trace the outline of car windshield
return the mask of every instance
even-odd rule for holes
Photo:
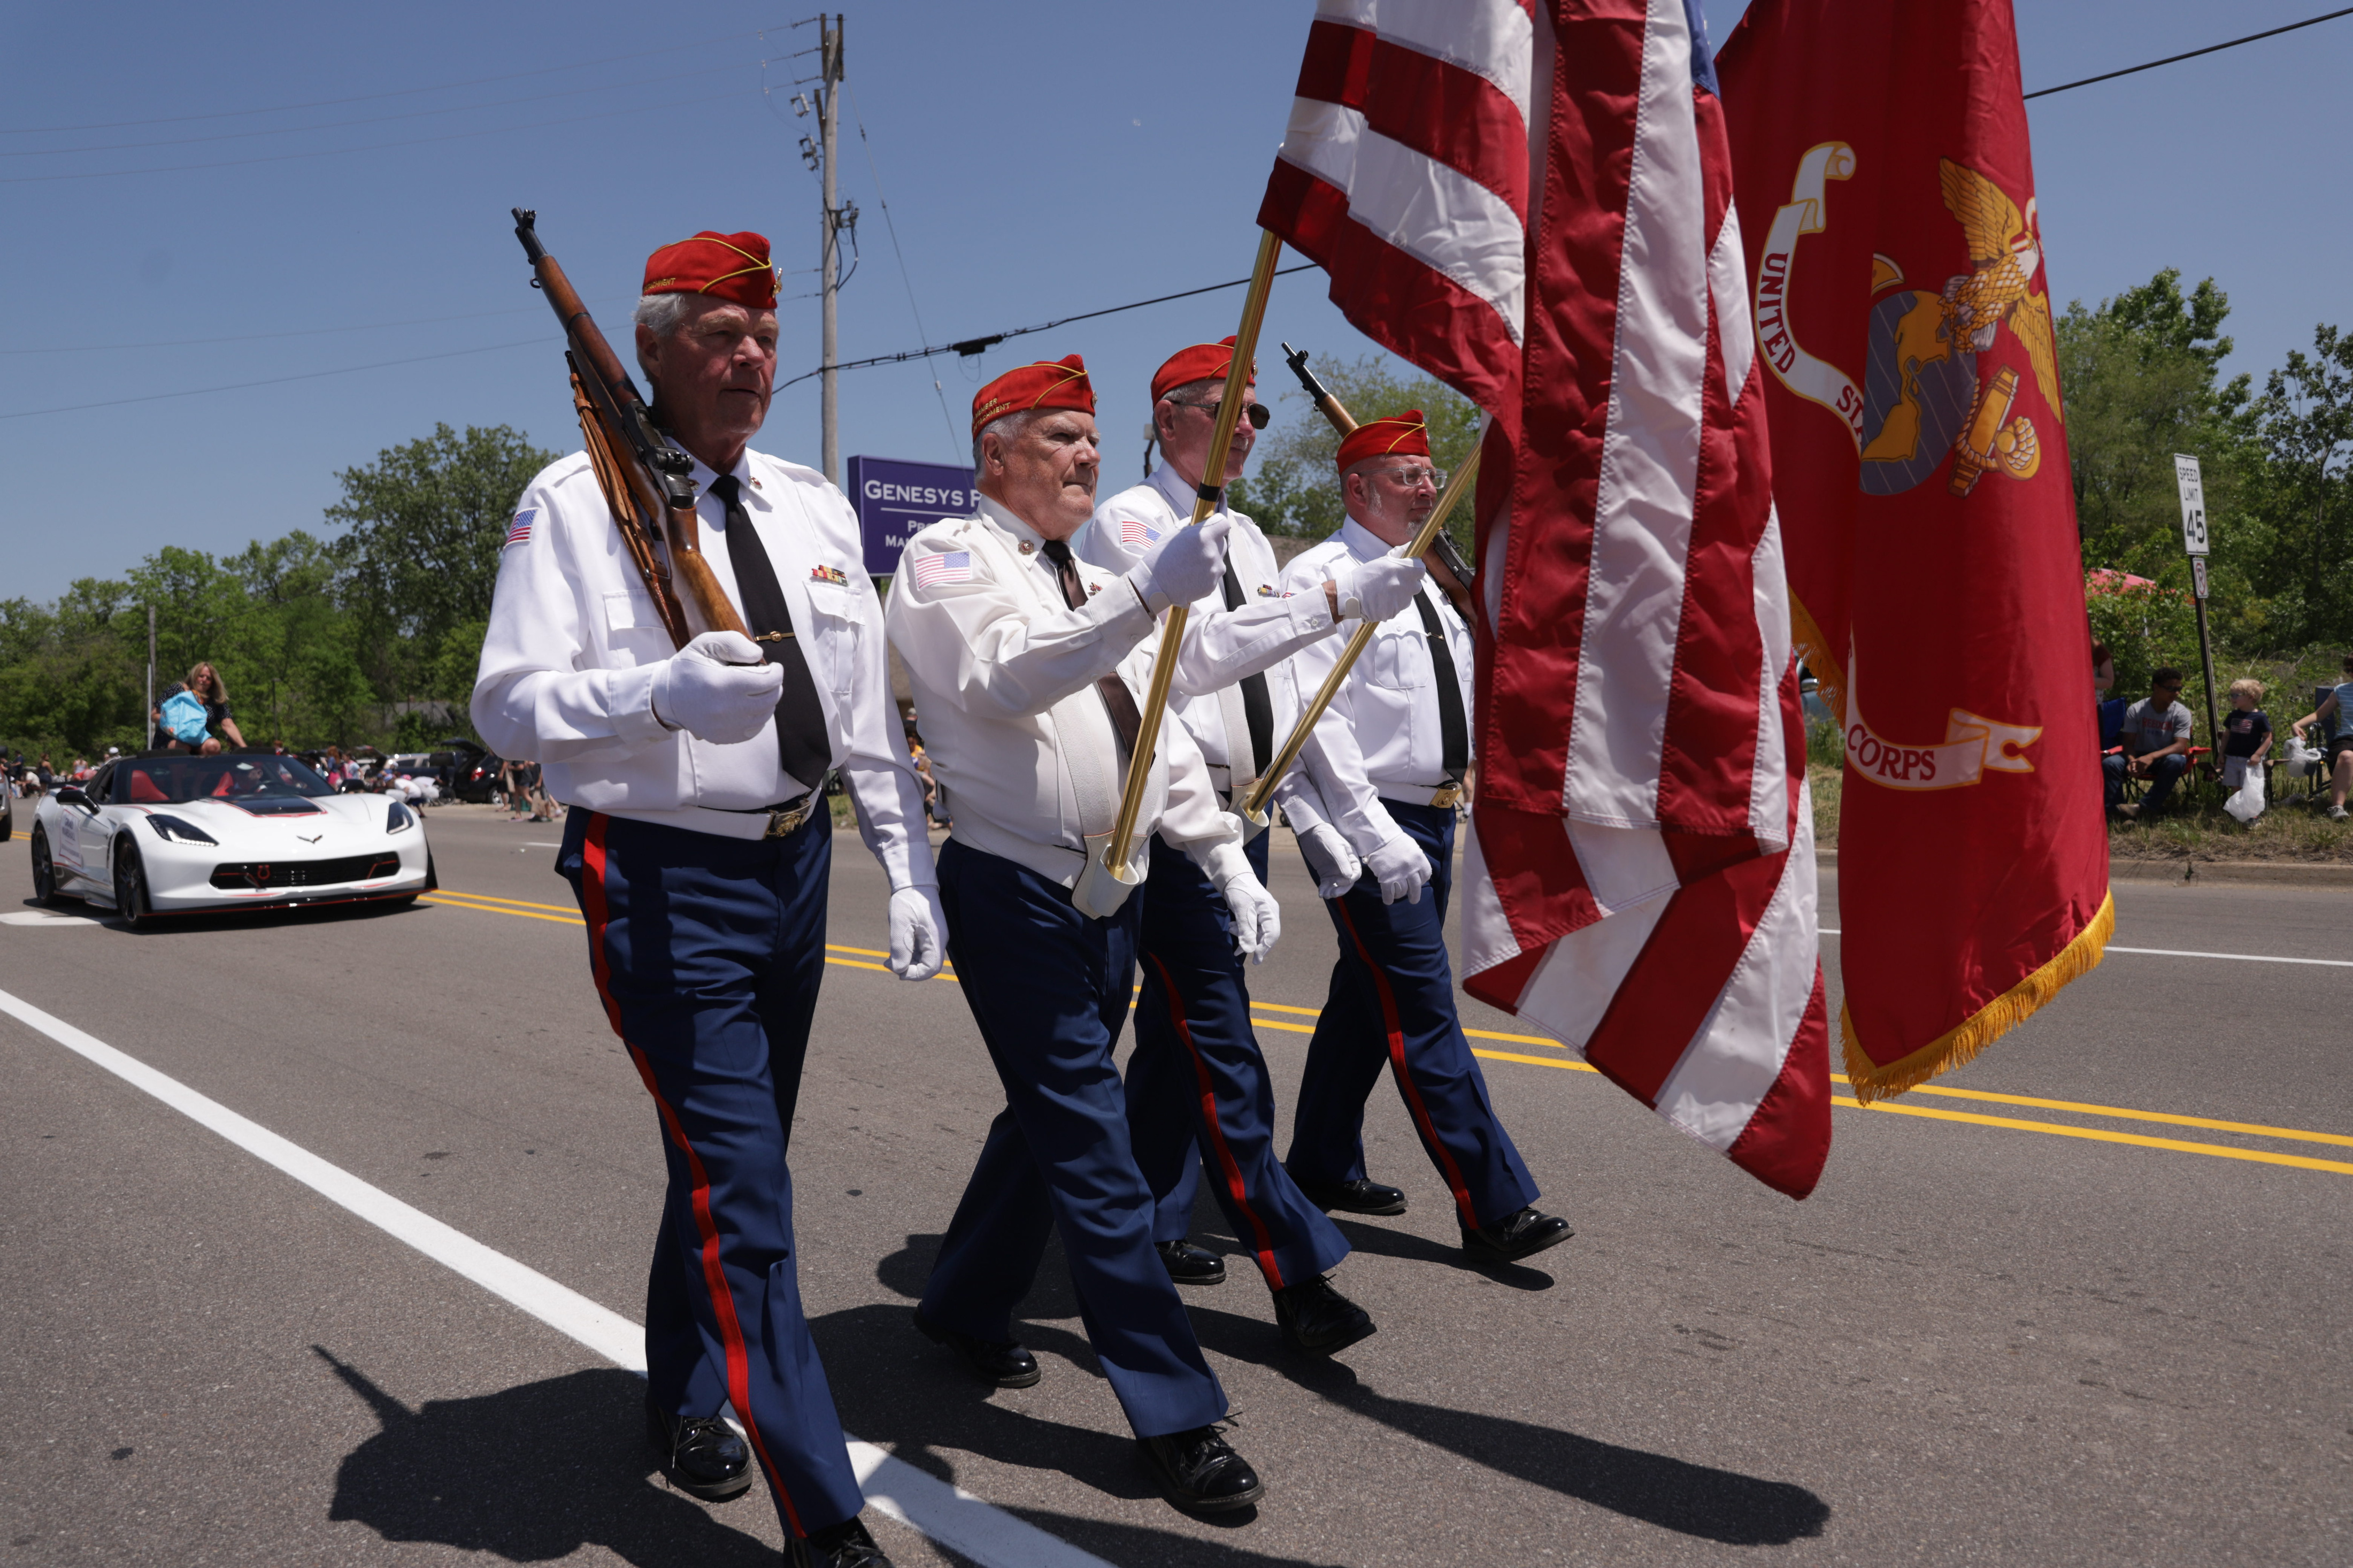
[[[291,756],[225,754],[208,757],[171,755],[126,759],[119,764],[113,794],[116,800],[132,804],[185,803],[206,799],[239,801],[329,796],[333,788],[317,773]]]

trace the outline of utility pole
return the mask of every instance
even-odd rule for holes
[[[821,462],[826,479],[839,486],[841,481],[838,433],[837,301],[839,281],[839,237],[843,216],[838,203],[837,163],[839,85],[843,79],[843,15],[836,14],[828,25],[821,14],[819,109],[823,212],[821,230],[822,342],[821,347]]]
[[[151,602],[147,606],[148,637],[148,652],[146,674],[146,696],[149,717],[142,721],[142,743],[139,750],[144,751],[152,742],[154,724],[154,684],[156,656],[156,614],[154,605]]]

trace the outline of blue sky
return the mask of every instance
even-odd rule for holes
[[[647,250],[703,226],[768,232],[786,269],[815,266],[818,197],[786,99],[814,36],[786,0],[675,0],[655,13],[609,3],[38,6],[18,0],[0,15],[0,292],[9,302],[0,340],[0,596],[52,597],[77,576],[114,574],[166,542],[218,552],[321,523],[340,471],[443,423],[515,426],[547,447],[576,447],[552,318],[530,289],[506,209],[535,205],[543,235],[610,329],[623,322]],[[839,306],[844,358],[967,337],[1242,275],[1312,8],[1301,0],[1197,0],[1186,6],[877,3],[848,5],[843,187],[860,205],[862,261]],[[2324,321],[2353,325],[2341,288],[2353,220],[2342,197],[2353,16],[2272,41],[2034,103],[2040,205],[2054,294],[2097,300],[2172,264],[2232,293],[2237,368],[2263,374]],[[1137,472],[1149,372],[1172,347],[1232,331],[1239,289],[1017,339],[980,358],[848,372],[841,378],[842,454],[952,459],[975,385],[1014,363],[1082,351],[1097,375],[1111,479]],[[2327,10],[2319,0],[2018,0],[2030,90]],[[1339,356],[1366,349],[1307,273],[1278,282],[1265,334]],[[760,446],[814,463],[818,401],[814,380],[780,393]],[[427,363],[26,417],[9,415],[441,354]],[[781,377],[816,363],[818,301],[786,301]],[[1740,8],[1716,0],[1710,24],[1721,39]],[[887,197],[906,266],[894,257],[881,200]]]

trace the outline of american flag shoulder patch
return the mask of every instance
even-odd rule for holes
[[[839,569],[830,565],[819,564],[811,568],[808,581],[845,586],[849,580],[847,574]]]
[[[527,542],[537,509],[526,509],[514,515],[502,547],[511,546]]]
[[[1157,542],[1162,536],[1162,531],[1150,526],[1140,518],[1123,519],[1121,529],[1122,542],[1131,546]]]
[[[924,554],[914,563],[913,573],[917,585],[926,587],[941,584],[968,582],[972,577],[972,553],[966,550]]]

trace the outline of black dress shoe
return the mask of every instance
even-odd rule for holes
[[[787,1543],[786,1560],[790,1568],[892,1568],[890,1561],[857,1517]]]
[[[1321,1209],[1365,1215],[1391,1215],[1406,1213],[1407,1198],[1404,1191],[1363,1178],[1339,1183],[1296,1183],[1303,1195]]]
[[[1146,1465],[1153,1470],[1166,1495],[1179,1506],[1198,1511],[1213,1512],[1246,1507],[1259,1500],[1265,1489],[1250,1467],[1226,1443],[1216,1426],[1204,1426],[1185,1432],[1137,1439]]]
[[[1495,1223],[1462,1231],[1464,1253],[1474,1262],[1515,1261],[1567,1240],[1574,1233],[1565,1218],[1546,1215],[1532,1207],[1526,1207]]]
[[[1286,1342],[1293,1348],[1309,1354],[1328,1355],[1373,1335],[1377,1328],[1366,1311],[1344,1297],[1320,1275],[1303,1282],[1277,1289],[1272,1293],[1278,1325]]]
[[[1038,1384],[1043,1373],[1035,1357],[1018,1342],[989,1342],[928,1321],[919,1310],[914,1315],[914,1325],[927,1338],[955,1352],[968,1368],[983,1381],[1001,1388],[1023,1388]]]
[[[1219,1255],[1182,1239],[1171,1242],[1155,1243],[1155,1247],[1173,1282],[1181,1284],[1205,1286],[1223,1283],[1228,1276],[1224,1261]]]
[[[752,1485],[750,1453],[744,1440],[723,1420],[715,1417],[680,1417],[661,1409],[648,1394],[648,1441],[662,1457],[665,1474],[680,1489],[706,1501],[726,1500],[741,1494]]]

